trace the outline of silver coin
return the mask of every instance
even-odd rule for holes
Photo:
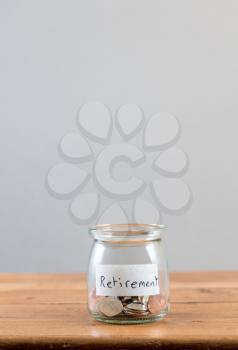
[[[132,310],[135,311],[141,312],[142,311],[147,311],[147,307],[146,305],[139,302],[132,302],[134,303],[127,304],[127,308]]]
[[[88,305],[90,310],[95,313],[96,312],[98,312],[98,305],[100,301],[104,299],[104,297],[102,296],[97,296],[96,294],[96,290],[95,288],[90,292],[89,296],[89,300]]]
[[[127,304],[132,302],[132,297],[128,296],[122,296],[124,297],[119,297],[120,300],[124,306],[127,305]]]
[[[138,302],[134,302],[129,304],[128,304],[124,307],[123,312],[126,314],[137,317],[140,316],[146,316],[148,314],[148,310],[146,306],[145,305]]]
[[[99,305],[98,303],[98,308],[100,312],[106,316],[111,317],[115,316],[121,313],[123,309],[123,305],[121,301],[118,298],[114,297],[107,297],[100,301]]]
[[[137,311],[130,309],[129,310],[126,306],[125,308],[124,306],[123,313],[129,316],[138,317],[144,317],[148,315],[150,313],[147,311]]]
[[[138,296],[137,299],[136,303],[137,302],[139,302],[147,307],[149,298],[148,296]]]

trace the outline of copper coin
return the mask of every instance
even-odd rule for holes
[[[160,295],[149,296],[148,307],[149,311],[153,314],[159,314],[160,312],[164,307],[166,303],[165,299]]]

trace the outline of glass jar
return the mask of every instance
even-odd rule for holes
[[[167,266],[161,233],[164,226],[155,224],[109,224],[105,225],[98,225],[88,231],[94,236],[94,242],[91,253],[88,272],[88,307],[90,312],[96,320],[103,321],[109,323],[143,323],[161,319],[168,313],[169,307],[169,282]]]

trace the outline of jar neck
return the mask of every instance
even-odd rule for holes
[[[142,240],[138,241],[117,241],[119,242],[111,241],[99,240],[95,239],[94,242],[95,245],[102,245],[105,247],[115,248],[118,247],[141,247],[146,246],[151,244],[155,244],[162,243],[163,241],[160,237],[159,239],[143,241]]]

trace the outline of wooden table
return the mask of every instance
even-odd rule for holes
[[[94,321],[88,313],[86,305],[86,288],[85,275],[81,274],[0,274],[0,349],[104,349],[238,349],[238,272],[171,273],[171,295],[172,309],[170,314],[166,319],[151,324],[137,325],[109,325]]]

